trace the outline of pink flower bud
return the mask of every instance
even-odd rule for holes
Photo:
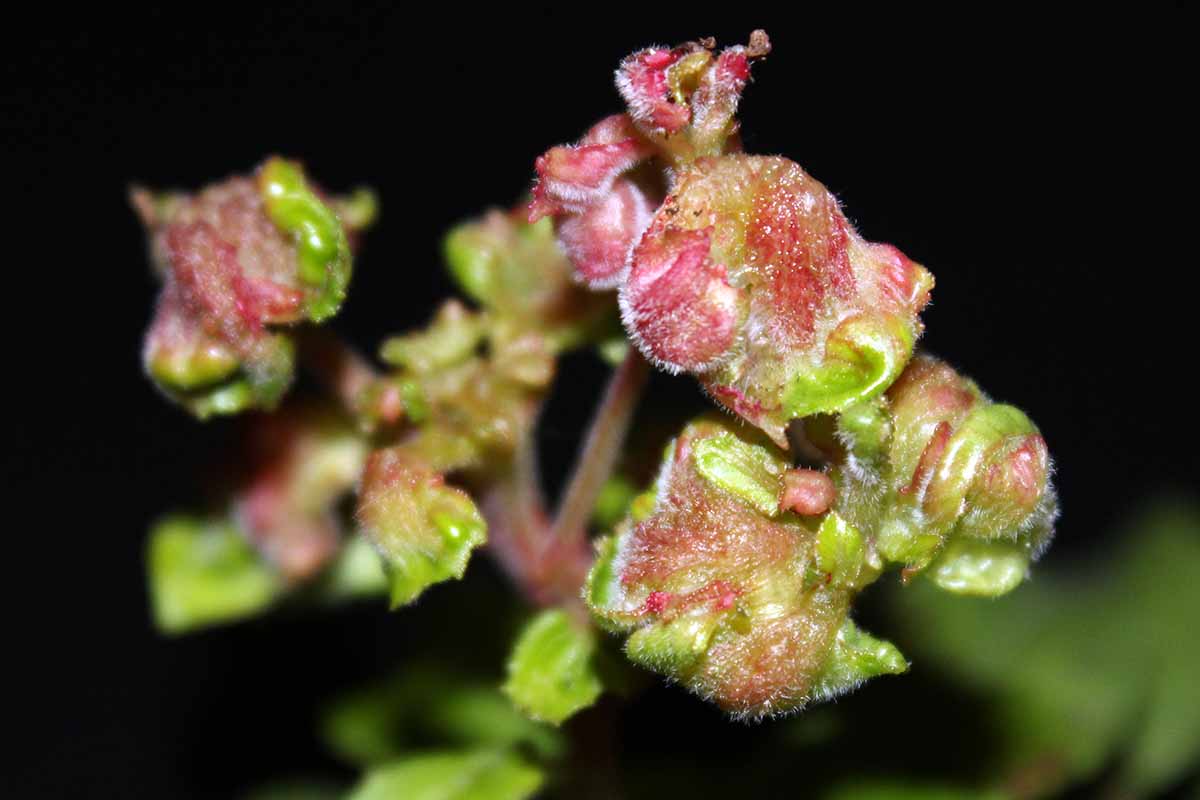
[[[143,350],[147,370],[161,387],[199,416],[236,411],[248,406],[273,407],[289,384],[292,372],[291,343],[274,330],[307,319],[318,321],[334,313],[341,301],[350,272],[350,251],[344,223],[307,182],[297,165],[276,158],[266,161],[256,177],[234,177],[192,195],[172,194],[157,197],[144,190],[134,190],[132,200],[149,232],[152,258],[165,286]],[[364,203],[361,197],[355,204],[336,207],[356,208]]]
[[[783,491],[780,501],[780,509],[793,511],[804,516],[812,516],[822,514],[829,510],[836,500],[836,488],[830,476],[818,471],[809,469],[792,469],[783,474]]]
[[[783,443],[786,423],[794,417],[835,410],[883,391],[904,365],[920,328],[916,315],[928,299],[929,274],[891,248],[864,242],[848,223],[831,194],[796,165],[782,158],[731,155],[700,160],[679,170],[675,187],[633,253],[630,273],[622,292],[626,326],[646,354],[668,369],[699,373],[715,398]]]
[[[740,314],[739,303],[741,292],[729,285],[725,267],[712,261],[709,254],[712,229],[682,230],[669,228],[660,217],[642,239],[634,253],[635,270],[621,291],[623,319],[638,345],[647,356],[671,371],[704,371],[725,355],[733,343]]]
[[[643,189],[622,175],[652,154],[654,149],[641,137],[626,115],[614,115],[595,125],[576,145],[553,148],[538,159],[535,166],[538,176],[529,210],[531,223],[545,216],[554,216],[561,243],[574,264],[577,277],[593,289],[605,289],[615,287],[623,278],[630,248],[649,222],[652,206]]]

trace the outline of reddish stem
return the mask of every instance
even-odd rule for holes
[[[593,417],[584,445],[577,458],[570,480],[561,500],[552,530],[555,546],[561,545],[569,550],[584,540],[587,524],[604,483],[610,476],[622,447],[641,393],[649,374],[648,362],[635,347],[630,346],[625,358],[611,376],[603,398]]]

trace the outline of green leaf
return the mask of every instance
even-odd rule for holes
[[[1113,783],[1132,796],[1150,795],[1176,783],[1200,758],[1200,685],[1194,678],[1194,666],[1200,658],[1200,641],[1194,631],[1194,611],[1200,607],[1200,513],[1194,508],[1159,509],[1132,528],[1123,545],[1088,573],[1057,574],[1043,569],[1038,579],[998,602],[949,597],[917,583],[897,594],[897,620],[906,625],[918,660],[936,664],[951,677],[993,699],[992,713],[1000,782],[1013,773],[1038,778],[1029,793],[1040,796],[1093,777],[1116,762]]]
[[[889,316],[861,315],[846,320],[831,333],[825,345],[825,363],[814,369],[798,373],[786,387],[782,395],[783,410],[792,418],[839,410],[881,394],[896,378],[905,365],[912,351],[913,337],[900,320]]]
[[[693,447],[693,458],[697,472],[715,486],[738,497],[766,516],[775,516],[779,510],[780,476],[788,464],[776,454],[764,447],[752,444],[730,433],[721,434],[701,439]]]
[[[412,742],[433,741],[450,746],[499,748],[528,745],[539,758],[554,759],[563,753],[565,745],[558,731],[524,717],[496,687],[447,669],[445,663],[412,665],[393,679],[344,694],[322,713],[320,723],[321,735],[329,749],[345,762],[361,766],[375,765],[402,755]]]
[[[830,511],[823,519],[818,531],[816,554],[818,568],[829,575],[831,582],[841,586],[854,586],[864,565],[866,554],[865,542],[857,528],[846,521],[835,512]]]
[[[349,796],[349,800],[484,800],[519,800],[533,796],[544,782],[544,775],[540,770],[526,763],[512,752],[500,750],[434,752],[405,757],[371,770],[360,784]]]
[[[502,689],[516,706],[532,718],[558,725],[577,712],[593,704],[604,689],[594,666],[596,643],[592,629],[574,620],[563,609],[548,609],[535,617],[520,634],[507,666],[507,679]]]
[[[927,574],[939,588],[956,594],[995,597],[1008,593],[1022,583],[1027,575],[1030,559],[1029,550],[1020,544],[1006,541],[987,541],[953,538],[931,566]]]
[[[482,317],[472,313],[460,302],[451,300],[443,304],[432,321],[424,330],[385,339],[380,351],[380,358],[387,364],[408,369],[420,373],[428,373],[463,362],[471,356],[482,340],[485,332]]]
[[[363,533],[384,557],[393,607],[411,603],[428,587],[443,580],[462,578],[472,551],[486,542],[486,523],[471,498],[463,491],[445,484],[443,477],[398,447],[373,452],[365,467],[359,500],[358,517]]]
[[[388,581],[380,556],[362,535],[353,535],[346,539],[334,561],[326,568],[315,588],[316,599],[331,602],[381,594],[387,591]]]
[[[860,630],[848,617],[838,630],[829,658],[813,687],[814,696],[823,700],[851,691],[870,678],[888,674],[901,674],[908,670],[908,664],[900,651],[891,643],[874,637]]]
[[[310,320],[320,322],[335,314],[345,297],[351,274],[352,260],[349,244],[340,219],[309,187],[302,169],[295,163],[274,156],[264,163],[259,174],[259,185],[268,215],[279,230],[292,236],[296,242],[299,277],[310,289],[306,311]]]
[[[185,516],[173,516],[158,523],[150,533],[148,553],[149,585],[155,623],[162,632],[176,634],[253,615],[269,607],[283,590],[281,579],[261,559],[234,526],[225,521]]]
[[[822,796],[827,800],[1004,800],[1008,795],[997,791],[983,791],[942,784],[934,784],[915,779],[892,778],[888,779],[855,780],[840,784]]]

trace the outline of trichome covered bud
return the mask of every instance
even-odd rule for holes
[[[1029,418],[1016,407],[991,402],[974,383],[940,361],[925,355],[916,357],[882,399],[849,409],[837,418],[835,433],[824,442],[838,465],[833,473],[844,501],[839,508],[864,531],[872,531],[880,558],[904,567],[906,577],[927,569],[932,580],[946,590],[967,594],[996,595],[1009,591],[1025,578],[1029,563],[1048,545],[1057,513],[1057,498],[1050,480],[1051,465],[1045,441]]]
[[[407,603],[432,583],[461,575],[471,549],[484,542],[484,524],[467,493],[448,484],[452,480],[484,499],[491,523],[507,487],[514,477],[518,450],[530,451],[533,424],[554,375],[557,355],[570,348],[596,342],[616,325],[611,303],[571,282],[569,263],[558,248],[549,222],[529,225],[521,214],[492,210],[480,219],[457,226],[446,239],[445,250],[450,272],[479,307],[476,311],[455,300],[444,303],[426,328],[387,339],[380,350],[380,359],[393,368],[366,390],[362,409],[367,426],[394,442],[371,457],[360,496],[358,514],[366,534],[387,563],[395,603]],[[505,519],[498,528],[498,549],[519,554],[520,569],[537,570],[540,553],[514,548],[509,540],[512,527],[544,524],[539,511],[524,509],[517,520]],[[452,501],[462,506],[452,527],[441,523],[433,507],[441,508]],[[451,530],[464,532],[460,538],[447,538]]]
[[[347,231],[357,224],[371,221],[363,195],[352,201],[327,200],[307,180],[297,163],[271,157],[252,176],[233,177],[194,194],[155,193],[135,188],[131,199],[149,233],[152,260],[163,286],[142,356],[149,376],[171,397],[199,417],[232,413],[251,407],[273,407],[287,389],[293,375],[294,345],[283,329],[302,321],[319,322],[335,314],[344,298],[351,271],[351,254]],[[337,212],[338,207],[351,211],[346,222]]]
[[[408,604],[432,583],[462,577],[472,550],[486,542],[486,525],[469,496],[461,490],[447,485],[443,477],[399,448],[378,450],[368,459],[360,490],[357,517],[364,533],[382,554],[389,577],[392,605]]]
[[[753,718],[794,710],[810,700],[831,697],[874,675],[903,672],[907,664],[894,647],[860,632],[848,617],[852,597],[880,571],[860,533],[834,512],[807,518],[780,506],[795,490],[786,454],[764,437],[710,418],[689,425],[668,447],[654,490],[653,506],[621,524],[613,536],[603,540],[585,592],[589,606],[606,627],[630,633],[625,649],[633,661],[670,677],[736,715]]]
[[[531,217],[554,215],[560,240],[583,281],[596,288],[618,286],[625,329],[646,355],[667,370],[695,373],[717,401],[762,429],[780,445],[786,444],[785,429],[790,419],[839,410],[882,393],[904,367],[921,331],[918,313],[928,301],[932,276],[891,246],[868,243],[858,235],[829,191],[789,159],[741,154],[734,114],[753,61],[771,50],[765,34],[756,31],[749,45],[713,53],[711,42],[689,43],[672,49],[650,48],[625,59],[616,80],[630,111],[601,121],[575,146],[553,148],[540,158]]]

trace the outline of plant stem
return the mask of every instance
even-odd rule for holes
[[[325,328],[311,328],[300,329],[297,336],[299,357],[304,367],[334,395],[351,415],[358,416],[361,393],[380,376],[367,360],[336,334]]]
[[[611,376],[603,398],[593,417],[584,445],[577,458],[571,478],[560,502],[552,530],[551,540],[556,543],[575,544],[583,539],[588,521],[604,483],[610,476],[622,447],[641,393],[649,374],[649,365],[637,348],[630,346],[625,358]]]

